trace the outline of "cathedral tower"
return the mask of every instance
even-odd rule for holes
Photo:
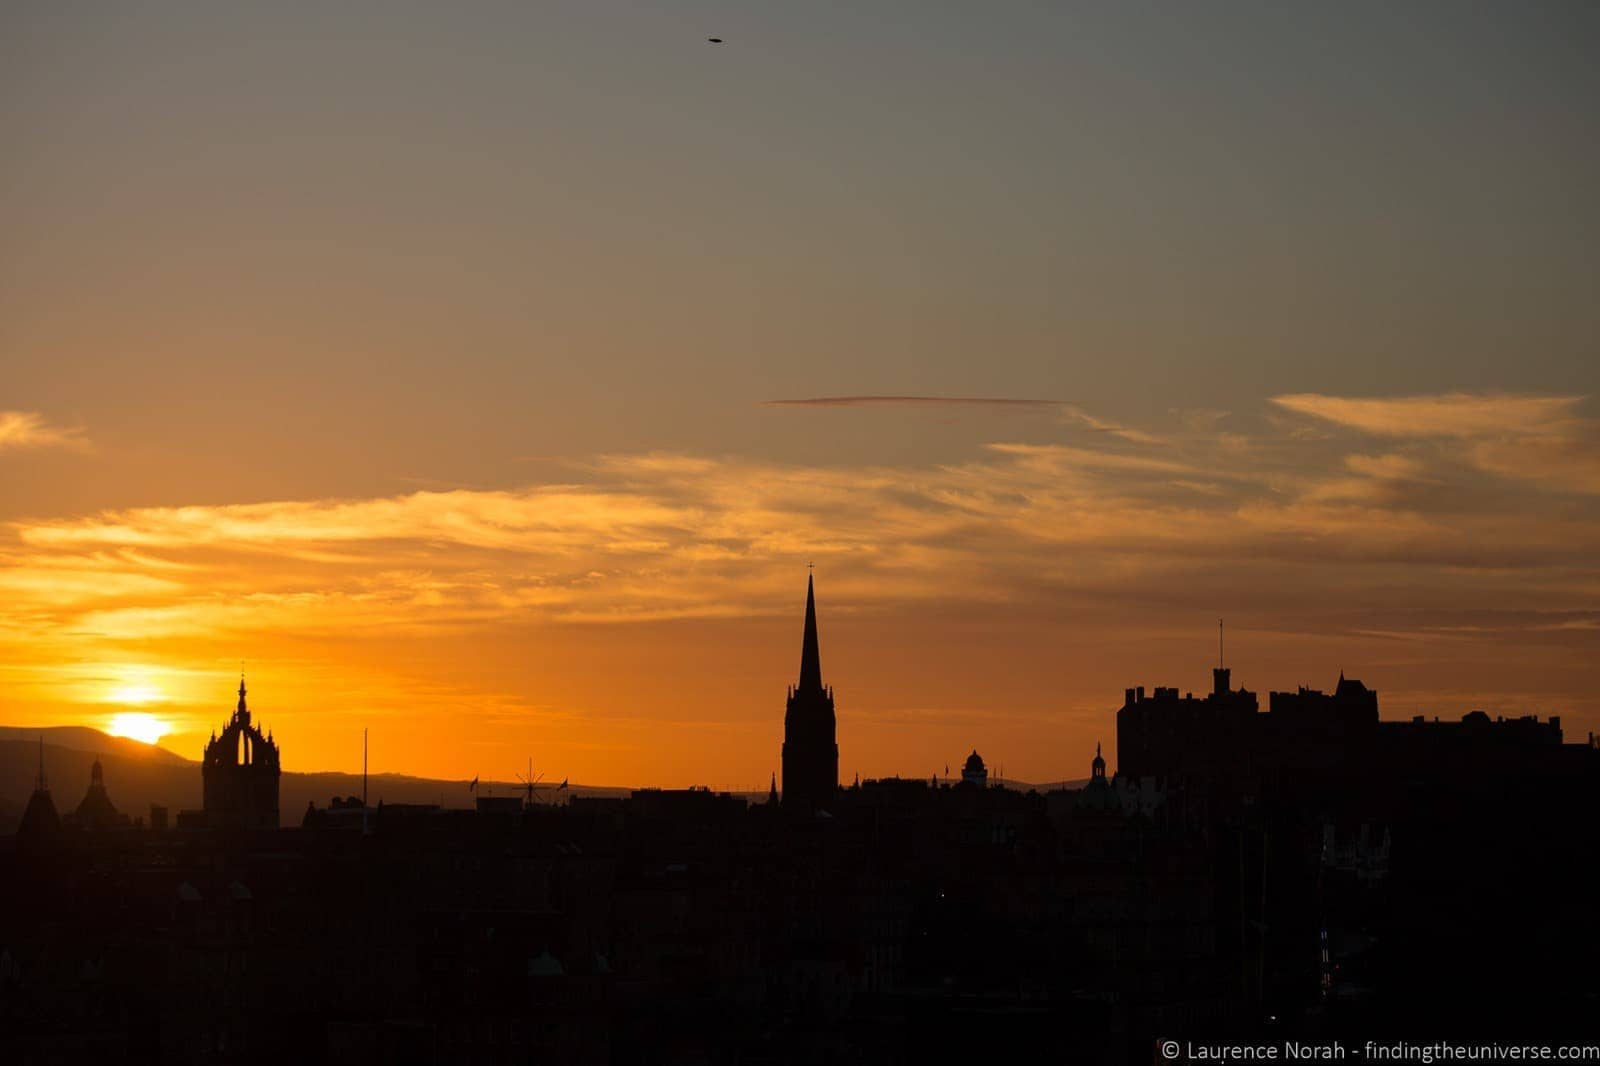
[[[236,710],[220,735],[214,734],[206,747],[202,766],[205,816],[209,825],[232,828],[277,829],[279,825],[279,749],[268,732],[265,736],[252,721],[246,702],[245,682],[241,676]]]
[[[788,693],[785,721],[785,737],[782,749],[783,804],[791,808],[817,810],[830,806],[838,784],[838,751],[833,693],[822,682],[813,582],[809,577],[799,681]]]

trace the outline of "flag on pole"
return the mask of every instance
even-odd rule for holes
[[[565,777],[556,790],[558,791],[567,789],[569,779]]]
[[[476,792],[479,783],[479,779],[476,775],[469,784],[469,791]]]

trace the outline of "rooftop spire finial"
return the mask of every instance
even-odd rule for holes
[[[797,691],[818,691],[822,689],[820,666],[820,655],[814,597],[814,579],[808,572],[808,585],[801,667]]]

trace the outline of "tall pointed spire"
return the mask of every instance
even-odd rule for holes
[[[820,664],[820,656],[815,607],[813,578],[808,573],[808,588],[801,665],[797,691],[820,691],[822,687]]]
[[[806,612],[799,681],[789,692],[786,703],[782,752],[783,781],[781,798],[784,805],[798,810],[823,811],[831,806],[838,787],[838,747],[833,693],[822,682],[813,579],[808,576]]]
[[[242,673],[238,694],[239,698],[236,710],[242,714],[247,711],[246,700],[246,687],[244,675]]]
[[[44,767],[43,746],[43,736],[41,732],[39,740],[39,770],[35,788],[24,811],[17,830],[18,842],[30,847],[59,832],[60,820],[49,791]]]

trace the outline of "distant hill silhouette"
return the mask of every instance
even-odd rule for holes
[[[44,739],[47,749],[52,746],[75,751],[119,756],[142,761],[151,761],[173,765],[186,764],[194,766],[198,764],[166,749],[127,738],[112,736],[90,727],[70,726],[35,728],[0,726],[0,742],[23,741],[34,744],[34,766],[37,767],[37,747],[40,736]]]
[[[39,737],[43,735],[45,770],[55,807],[63,815],[77,807],[87,788],[94,759],[101,759],[108,794],[119,811],[132,817],[148,819],[150,804],[162,804],[174,815],[181,809],[199,809],[202,800],[200,764],[162,748],[107,735],[89,727],[0,727],[0,836],[14,832],[34,786],[39,760]],[[470,807],[474,798],[465,780],[430,779],[396,774],[372,774],[368,782],[369,803],[399,803]],[[325,808],[332,797],[361,796],[361,775],[335,772],[285,773],[280,779],[280,812],[283,825],[299,825],[309,802]],[[571,785],[562,795],[627,796],[630,788]],[[479,794],[503,796],[520,792],[517,782],[480,782]],[[551,801],[555,782],[540,788],[540,801]]]

